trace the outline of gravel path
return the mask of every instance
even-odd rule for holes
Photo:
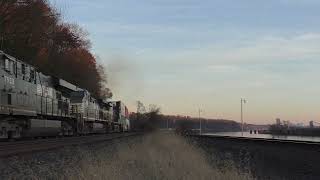
[[[187,142],[184,138],[168,133],[155,133],[147,135],[125,139],[118,139],[111,142],[83,146],[69,147],[55,151],[41,152],[29,155],[9,157],[10,158],[0,159],[0,179],[140,179],[222,179],[251,179],[249,174],[240,173],[230,164],[222,169],[208,163],[204,152]]]

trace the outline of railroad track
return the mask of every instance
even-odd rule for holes
[[[0,157],[5,157],[22,154],[29,153],[31,153],[39,151],[43,151],[61,148],[63,147],[70,146],[89,144],[92,144],[101,142],[110,141],[115,139],[124,138],[128,137],[133,136],[141,135],[143,133],[135,132],[126,132],[128,133],[123,133],[103,134],[99,135],[81,136],[73,137],[57,138],[43,139],[31,140],[11,142],[0,142]]]

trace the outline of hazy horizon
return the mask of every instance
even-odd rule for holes
[[[318,110],[320,106],[318,95],[320,91],[320,86],[317,82],[320,73],[318,69],[320,65],[320,28],[319,24],[320,14],[320,1],[312,0],[280,0],[258,1],[241,0],[237,1],[227,0],[206,0],[202,1],[188,0],[153,0],[129,1],[95,0],[91,1],[79,0],[75,1],[55,0],[50,0],[62,13],[63,18],[69,22],[75,22],[88,31],[89,37],[92,41],[92,52],[98,56],[101,62],[107,68],[109,84],[114,94],[114,99],[122,99],[128,106],[131,112],[136,110],[136,101],[140,100],[146,105],[153,104],[160,105],[162,113],[186,115],[197,117],[199,107],[203,110],[201,117],[240,120],[240,97],[246,98],[248,103],[244,105],[244,118],[246,123],[265,124],[274,123],[276,118],[306,123],[311,120],[320,121]]]

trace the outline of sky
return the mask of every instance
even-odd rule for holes
[[[246,123],[265,124],[274,123],[276,118],[298,122],[320,121],[320,70],[320,1],[316,0],[165,0],[79,0],[75,1],[67,0],[51,0],[52,4],[60,10],[65,21],[78,24],[87,31],[92,42],[92,51],[106,68],[110,87],[114,94],[114,98],[123,100],[128,106],[131,111],[136,111],[136,101],[140,99],[148,108],[148,104],[154,104],[159,105],[163,114],[198,116],[198,109],[201,108],[201,117],[230,119],[240,121],[240,99],[244,98],[248,101],[244,106],[244,119]]]

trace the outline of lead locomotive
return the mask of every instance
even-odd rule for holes
[[[114,102],[110,102],[100,99],[96,99],[86,90],[78,87],[64,80],[52,76],[48,76],[38,71],[34,67],[0,51],[0,139],[28,137],[41,136],[72,135],[76,134],[105,133],[113,131],[128,131],[130,127],[128,117],[128,110],[121,101]]]

